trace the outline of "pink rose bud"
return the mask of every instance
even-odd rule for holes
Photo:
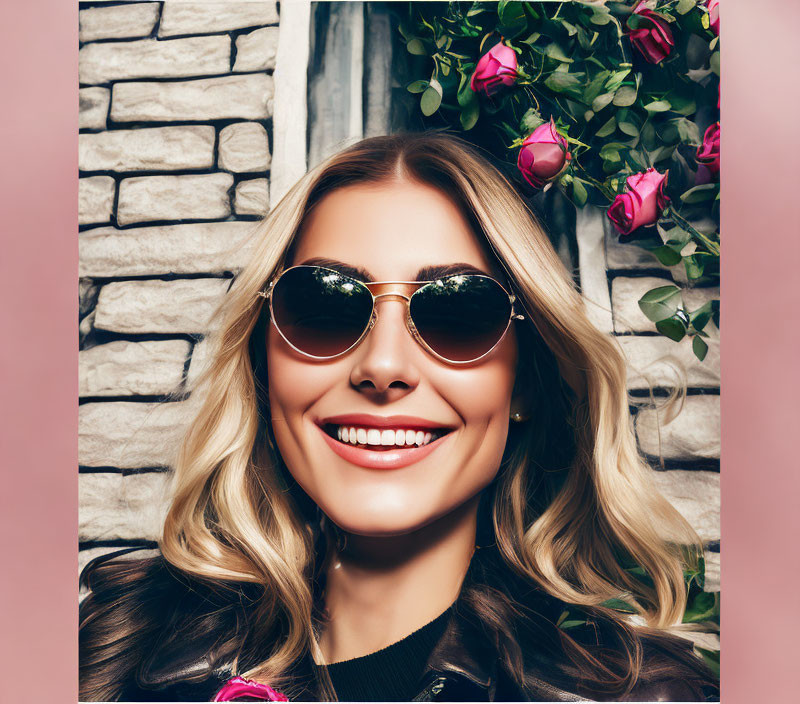
[[[551,118],[549,123],[544,123],[538,127],[524,140],[518,156],[517,166],[525,180],[535,188],[541,188],[548,182],[554,179],[562,172],[571,156],[567,149],[568,145],[567,140],[556,131],[555,125]]]
[[[216,695],[212,702],[226,702],[235,701],[245,697],[244,701],[271,701],[288,702],[288,698],[267,685],[239,677],[233,677],[227,681],[220,691]]]
[[[660,16],[645,7],[646,3],[642,0],[632,12],[640,17],[640,27],[627,33],[632,45],[636,47],[648,62],[656,64],[660,62],[668,56],[675,43],[670,29],[667,22]]]
[[[719,37],[719,0],[707,0],[709,1],[705,4],[709,14],[709,24],[712,31]]]
[[[620,235],[626,235],[642,226],[654,224],[669,200],[664,191],[667,176],[658,172],[652,167],[643,172],[637,173],[628,177],[626,181],[627,187],[624,193],[617,195],[607,211],[607,215],[614,225]]]
[[[705,131],[702,145],[697,149],[696,160],[703,165],[714,175],[719,174],[720,166],[720,122],[715,122]]]
[[[516,82],[518,65],[515,51],[501,42],[494,46],[485,54],[479,60],[470,82],[471,89],[475,92],[483,91],[487,96],[491,96],[499,90],[501,86],[511,86]]]

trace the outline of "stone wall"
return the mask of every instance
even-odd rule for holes
[[[330,134],[356,137],[386,128],[386,110],[369,110],[359,100],[366,81],[367,96],[382,93],[373,70],[356,70],[352,43],[340,49],[348,53],[347,106],[361,105],[363,124],[343,114],[343,124],[321,132],[321,119],[333,119],[312,79],[327,69],[312,60],[311,121],[306,132],[306,64],[309,48],[308,2],[283,3],[280,13],[275,2],[168,2],[83,3],[80,12],[80,133],[79,140],[80,358],[79,462],[81,566],[98,554],[129,545],[154,545],[165,509],[166,472],[186,416],[186,385],[201,367],[209,318],[236,271],[247,260],[249,236],[255,223],[306,169],[306,140],[310,134],[311,161],[330,147]],[[579,211],[576,226],[580,280],[590,316],[599,328],[615,336],[629,362],[631,407],[640,448],[650,461],[657,486],[689,520],[705,542],[710,590],[719,587],[719,339],[712,339],[706,361],[696,361],[687,342],[677,344],[658,335],[635,303],[643,292],[665,281],[687,286],[685,280],[633,245],[620,245],[600,210]],[[669,424],[657,404],[685,372],[689,391],[682,412]],[[328,35],[336,28],[316,29],[320,50],[338,46]],[[366,3],[369,42],[377,31],[371,3]],[[691,305],[698,292],[686,289],[687,303]],[[336,13],[352,13],[354,8],[341,6]],[[284,69],[285,93],[278,87]],[[367,130],[371,120],[383,126]]]
[[[80,281],[79,424],[80,567],[96,555],[128,545],[153,545],[158,538],[167,497],[167,470],[185,420],[186,384],[202,362],[203,340],[211,316],[232,279],[247,259],[250,234],[269,208],[269,184],[272,168],[274,83],[279,30],[277,2],[168,2],[82,3],[80,7],[79,262]]]

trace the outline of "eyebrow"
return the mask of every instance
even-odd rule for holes
[[[454,263],[443,265],[427,265],[419,269],[414,280],[419,281],[429,281],[444,277],[462,274],[476,274],[488,276],[493,276],[484,270],[467,263]],[[375,281],[369,271],[361,267],[356,267],[334,259],[315,257],[302,261],[302,265],[326,267],[337,271],[342,274],[364,282],[370,282]]]

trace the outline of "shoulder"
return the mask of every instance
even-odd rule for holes
[[[122,551],[93,560],[84,570],[80,580],[90,589],[80,608],[80,628],[79,635],[81,700],[165,701],[209,700],[224,673],[220,665],[227,653],[222,644],[231,642],[236,620],[236,608],[242,599],[232,590],[217,590],[175,569],[157,552],[140,558],[134,551]]]

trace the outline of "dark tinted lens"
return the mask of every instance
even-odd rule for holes
[[[431,348],[445,358],[454,361],[469,361],[478,358],[490,350],[499,340],[507,326],[511,311],[509,297],[499,284],[490,278],[472,275],[450,277],[428,284],[417,291],[411,299],[410,308],[411,317],[420,335]]]
[[[351,279],[332,270],[316,267],[299,267],[286,271],[273,286],[272,309],[276,325],[291,344],[310,355],[321,357],[333,356],[345,351],[357,341],[368,325],[372,310],[372,298],[366,287]]]

